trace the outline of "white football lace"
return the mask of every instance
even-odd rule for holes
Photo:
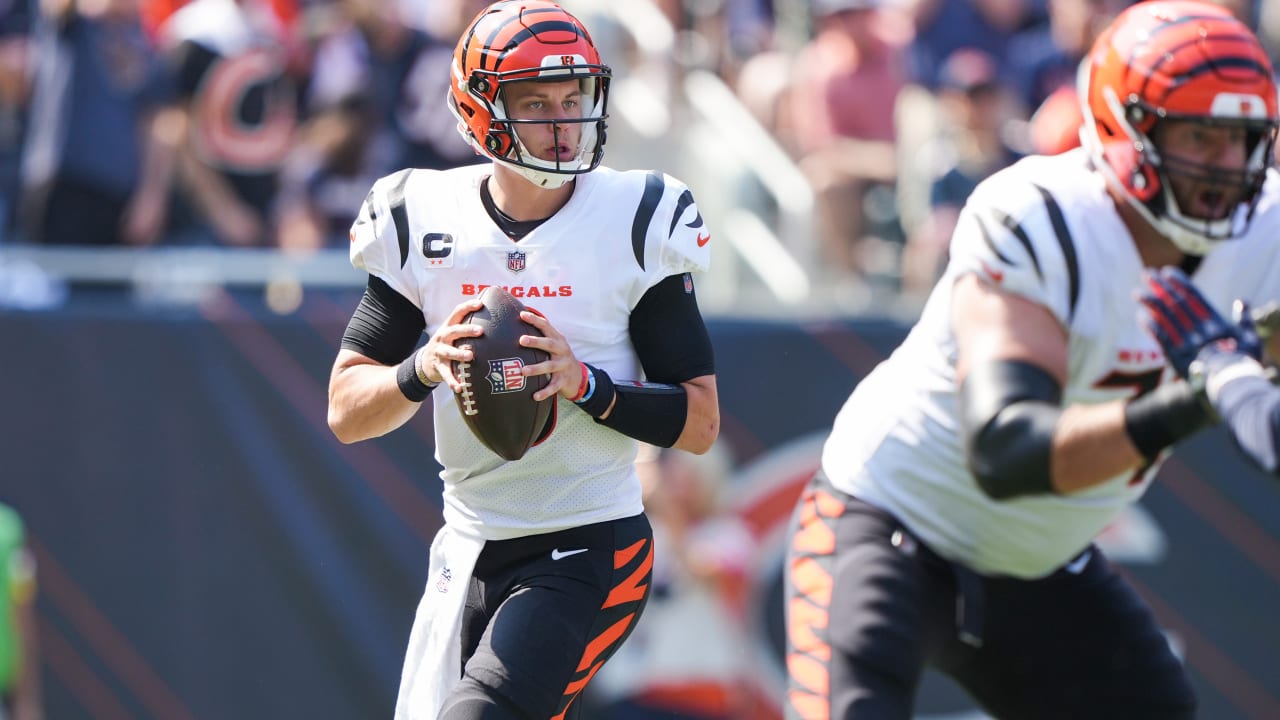
[[[470,370],[471,362],[460,362],[458,365],[459,369],[458,378],[462,386],[462,390],[461,395],[464,408],[464,415],[471,416],[478,414],[475,404],[474,394],[472,389],[472,385],[469,380],[471,376]]]

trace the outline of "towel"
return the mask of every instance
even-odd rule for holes
[[[476,561],[484,545],[484,539],[447,525],[437,533],[431,546],[428,579],[416,613],[405,658],[394,718],[398,720],[436,720],[447,696],[461,680],[461,625],[469,585]]]

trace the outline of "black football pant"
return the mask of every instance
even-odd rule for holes
[[[606,660],[620,647],[637,623],[650,592],[654,534],[645,515],[638,516],[541,535],[486,543],[479,557],[469,589],[462,629],[463,678],[440,712],[440,720],[544,720],[577,718],[579,695]]]
[[[834,488],[821,472],[805,490],[793,520],[787,570],[788,690],[785,706],[788,720],[909,720],[924,666],[931,666],[955,679],[990,715],[1002,719],[1080,719],[1169,720],[1195,717],[1196,699],[1183,668],[1145,604],[1093,546],[1059,571],[1039,580],[985,577],[946,561],[910,536],[892,516]]]

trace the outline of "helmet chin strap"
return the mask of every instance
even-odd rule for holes
[[[553,190],[561,187],[575,178],[575,174],[552,172],[541,170],[525,165],[519,165],[500,158],[495,158],[495,162],[499,162],[519,175],[538,188],[549,190]]]

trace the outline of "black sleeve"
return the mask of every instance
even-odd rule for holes
[[[421,311],[408,300],[380,279],[371,275],[366,290],[343,335],[341,347],[357,352],[385,365],[395,365],[409,356],[417,346],[425,327],[425,319]]]
[[[647,379],[659,383],[680,383],[696,377],[714,374],[714,355],[709,336],[698,306],[690,274],[670,275],[648,290],[631,313],[629,324],[630,336]]]

